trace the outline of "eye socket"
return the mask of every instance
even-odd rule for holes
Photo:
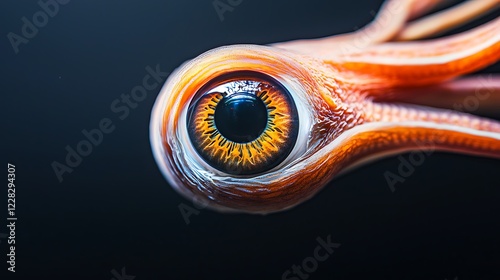
[[[188,109],[187,121],[188,133],[191,142],[196,151],[204,161],[214,168],[226,173],[236,175],[249,175],[261,173],[271,169],[285,160],[292,150],[296,142],[299,128],[299,121],[297,109],[292,97],[286,88],[274,78],[257,72],[247,71],[239,71],[217,77],[209,82],[196,93]]]

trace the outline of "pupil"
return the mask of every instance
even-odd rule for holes
[[[259,137],[266,127],[268,119],[268,114],[266,106],[260,98],[252,94],[246,93],[238,93],[223,98],[216,107],[214,116],[215,126],[222,135],[233,142],[242,143],[251,142]]]

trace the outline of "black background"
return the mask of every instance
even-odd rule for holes
[[[10,162],[16,165],[17,247],[16,275],[20,279],[113,279],[111,271],[123,269],[137,280],[156,279],[281,279],[283,272],[312,254],[317,245],[316,238],[329,236],[341,245],[308,279],[472,279],[500,279],[500,160],[439,153],[432,154],[392,193],[383,175],[386,170],[396,172],[400,160],[395,156],[359,169],[335,180],[311,200],[289,211],[265,216],[238,214],[228,215],[206,210],[190,217],[190,224],[186,225],[178,207],[182,203],[193,206],[170,188],[160,173],[152,157],[148,133],[151,108],[160,88],[154,89],[123,122],[110,109],[111,102],[141,83],[146,74],[145,67],[159,65],[164,72],[171,72],[183,62],[217,46],[239,43],[263,44],[301,38],[311,38],[349,31],[366,24],[373,18],[370,11],[377,11],[382,1],[363,0],[349,1],[245,0],[220,21],[211,1],[120,0],[96,1],[73,1],[61,7],[59,13],[15,54],[7,38],[7,32],[21,33],[21,16],[30,17],[41,8],[34,1],[5,0],[0,3],[2,38],[1,40],[2,144],[3,165]],[[81,130],[97,128],[100,120],[108,116],[116,127],[71,174],[65,174],[63,183],[59,183],[51,167],[53,161],[64,162],[66,144],[74,147],[83,137]],[[6,268],[7,243],[4,238],[0,244],[2,276]],[[0,199],[2,226],[6,213],[6,186]],[[498,64],[482,72],[499,72]],[[1,226],[0,234],[8,230]]]

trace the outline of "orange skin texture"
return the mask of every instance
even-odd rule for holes
[[[439,92],[439,86],[461,75],[475,71],[497,62],[500,58],[500,18],[473,30],[447,38],[418,42],[400,42],[380,44],[372,44],[362,48],[339,52],[329,51],[336,43],[348,45],[347,35],[343,38],[329,38],[310,42],[300,41],[264,46],[243,45],[220,48],[209,52],[190,62],[169,79],[164,89],[170,95],[161,100],[163,109],[158,113],[161,117],[158,130],[166,176],[174,187],[185,196],[194,199],[220,211],[235,211],[264,214],[288,209],[310,198],[337,175],[371,157],[408,151],[427,149],[490,157],[500,158],[500,122],[454,111],[388,103],[396,92],[402,96],[409,92],[408,99],[421,89],[432,89]],[[227,182],[216,176],[209,180],[197,179],[186,175],[187,164],[178,156],[177,150],[184,147],[170,135],[186,123],[181,121],[183,111],[199,88],[222,73],[241,70],[257,71],[275,77],[293,77],[313,120],[309,132],[306,149],[297,160],[287,164],[272,172],[250,178],[234,178]],[[409,1],[407,18],[415,17],[435,5],[436,1]]]

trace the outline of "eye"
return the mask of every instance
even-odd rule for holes
[[[195,150],[204,161],[214,168],[223,172],[234,175],[250,175],[264,172],[275,167],[285,160],[292,150],[296,142],[299,128],[299,119],[296,106],[291,95],[285,87],[272,77],[257,72],[239,71],[217,77],[209,82],[196,93],[188,108],[187,123],[189,138]]]

